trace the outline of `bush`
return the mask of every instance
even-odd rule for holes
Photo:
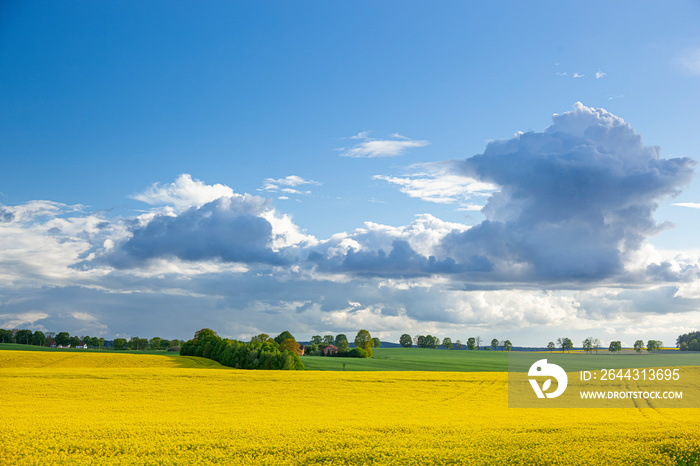
[[[354,348],[348,353],[349,357],[362,358],[369,358],[369,353],[363,349],[361,348]]]
[[[304,370],[304,366],[299,356],[293,352],[280,350],[279,345],[271,339],[265,342],[253,341],[247,343],[235,340],[222,339],[216,333],[209,329],[203,329],[195,333],[195,338],[184,343],[179,349],[181,355],[188,356],[201,356],[215,360],[225,366],[241,369],[258,369],[277,370],[281,369]]]

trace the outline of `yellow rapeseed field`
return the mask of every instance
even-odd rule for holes
[[[149,355],[0,351],[0,465],[178,464],[456,464],[649,464],[660,465],[697,464],[700,452],[700,424],[698,410],[610,409],[508,409],[506,373],[386,372],[274,372],[225,369],[208,360]]]

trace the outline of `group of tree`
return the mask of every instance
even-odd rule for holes
[[[311,338],[310,344],[304,347],[304,355],[339,357],[347,357],[370,358],[373,354],[373,348],[377,348],[381,346],[381,342],[379,338],[373,337],[366,329],[361,329],[357,334],[354,340],[354,348],[351,348],[346,334],[331,335],[322,336],[316,335]]]
[[[648,340],[646,346],[646,350],[650,353],[659,352],[663,347],[663,342],[658,340]],[[645,349],[645,345],[643,340],[636,340],[633,346],[637,353],[641,353]]]
[[[71,336],[68,332],[47,332],[45,333],[39,330],[35,331],[27,329],[0,329],[0,343],[10,343],[23,344],[37,346],[44,346],[48,347],[54,344],[64,347],[76,347],[79,345],[87,345],[89,348],[100,349],[105,346],[105,339],[101,337],[91,337],[87,335],[79,336],[75,335]]]
[[[454,343],[450,337],[446,337],[441,340],[439,337],[428,335],[419,335],[412,338],[409,334],[402,334],[399,340],[399,344],[405,348],[409,348],[414,345],[420,348],[428,348],[435,349],[441,346],[448,350],[453,349],[460,350],[464,348],[468,350],[479,350],[481,346],[482,337],[469,337],[464,345],[458,338]],[[508,340],[499,340],[494,338],[491,342],[491,347],[495,350],[499,348],[503,351],[510,351],[512,347],[512,343]],[[483,349],[489,349],[488,346]]]
[[[304,370],[304,365],[300,358],[301,347],[290,333],[285,331],[273,339],[266,334],[261,334],[254,337],[248,343],[236,340],[222,339],[213,330],[205,328],[196,332],[193,339],[187,341],[180,347],[180,354],[186,356],[197,356],[215,360],[225,366],[241,369],[276,370]]]
[[[64,347],[75,347],[86,345],[90,349],[97,349],[110,348],[118,350],[178,350],[182,342],[177,339],[169,340],[158,337],[149,339],[133,337],[129,340],[122,338],[117,338],[110,342],[101,337],[85,335],[81,336],[75,335],[71,336],[69,332],[51,332],[33,331],[26,329],[0,329],[0,343],[14,343],[50,347],[54,345]]]
[[[634,348],[639,354],[644,349],[651,353],[660,351],[663,347],[663,343],[658,340],[649,340],[645,346],[643,340],[637,340],[634,344]],[[554,351],[558,346],[563,353],[565,351],[570,352],[574,347],[572,340],[567,337],[562,337],[557,339],[557,344],[550,341],[547,345],[547,349],[550,351]],[[588,353],[596,352],[596,355],[601,346],[601,342],[598,338],[588,337],[582,341],[582,349]],[[620,352],[622,349],[622,345],[621,341],[611,341],[608,348],[608,352]]]
[[[175,351],[179,351],[180,347],[184,342],[177,339],[169,340],[158,337],[154,337],[150,339],[142,338],[135,336],[128,340],[124,338],[115,338],[112,343],[114,350],[131,350],[140,351],[144,350],[157,351],[162,350]]]
[[[696,331],[681,335],[677,338],[676,342],[676,346],[682,351],[700,351],[700,331]]]

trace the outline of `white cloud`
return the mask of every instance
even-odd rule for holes
[[[679,65],[687,72],[695,76],[700,76],[700,48],[691,48],[683,51],[677,55],[676,60]]]
[[[696,209],[700,209],[700,203],[684,202],[686,203],[674,203],[671,205],[678,206],[692,208]]]
[[[320,182],[312,180],[307,180],[295,175],[291,175],[284,178],[276,179],[270,178],[266,178],[261,189],[268,192],[281,192],[287,194],[309,194],[312,192],[307,190],[303,192],[294,188],[307,185],[321,185]],[[288,197],[284,196],[287,200]]]
[[[584,74],[574,73],[573,76],[573,78],[580,78],[585,76]]]
[[[601,79],[606,76],[607,73],[601,71],[597,71],[595,74],[595,78],[597,79]]]
[[[400,191],[412,197],[439,204],[450,204],[471,199],[475,196],[486,196],[496,190],[498,186],[468,177],[458,171],[458,162],[430,163],[411,166],[412,173],[401,176],[394,176],[374,175],[374,179],[385,181],[399,187]]]
[[[392,135],[390,139],[372,139],[366,136],[370,133],[365,131],[348,139],[359,139],[364,140],[348,149],[342,148],[340,156],[359,158],[390,157],[403,155],[407,149],[417,147],[424,147],[430,143],[425,140],[413,140],[396,133]]]
[[[181,174],[173,183],[162,185],[159,183],[154,183],[146,192],[132,195],[131,198],[144,202],[151,205],[163,205],[172,206],[181,211],[194,206],[198,207],[222,197],[242,196],[234,193],[233,189],[222,184],[208,185],[199,180],[194,179],[188,174]]]
[[[45,319],[49,317],[48,313],[37,311],[32,312],[12,313],[0,314],[0,328],[11,329],[23,326],[34,326],[37,321]]]

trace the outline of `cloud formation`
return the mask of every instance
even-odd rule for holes
[[[212,185],[208,185],[201,181],[196,179],[193,180],[191,174],[182,174],[172,183],[163,185],[159,183],[155,183],[145,192],[132,195],[132,198],[151,205],[164,205],[171,206],[180,211],[187,209],[194,206],[200,206],[213,201],[222,197],[228,197],[241,196],[234,193],[233,189],[227,186],[219,184]]]
[[[373,139],[368,137],[369,132],[364,131],[349,139],[359,139],[363,141],[348,148],[341,148],[337,149],[341,156],[357,158],[393,157],[403,155],[407,149],[418,147],[424,147],[430,143],[425,140],[413,140],[395,133],[389,139]]]
[[[487,220],[468,231],[445,237],[444,247],[448,254],[457,259],[482,255],[490,259],[500,274],[519,280],[603,280],[624,272],[624,254],[638,249],[646,238],[660,231],[665,226],[656,224],[652,216],[662,198],[675,195],[691,179],[694,162],[687,158],[662,159],[658,146],[644,146],[641,137],[623,120],[602,109],[593,109],[577,103],[572,111],[553,116],[553,124],[541,133],[531,132],[517,135],[512,139],[490,143],[484,153],[465,160],[462,168],[465,176],[501,186],[500,190],[492,194],[482,212]]]
[[[270,178],[266,178],[262,187],[261,190],[268,192],[276,193],[293,194],[297,195],[302,194],[311,194],[310,190],[302,191],[295,189],[300,186],[316,185],[320,185],[320,182],[312,180],[307,180],[295,175],[291,175],[284,178],[276,179]]]
[[[466,206],[473,206],[472,201],[473,197],[482,197],[478,200],[483,202],[484,198],[497,189],[495,185],[464,176],[459,170],[459,165],[453,161],[419,164],[409,167],[409,173],[401,176],[393,176],[375,175],[373,179],[385,181],[399,187],[400,191],[412,197],[439,204],[449,204],[461,202]],[[473,207],[468,210],[480,210]]]
[[[257,263],[280,265],[287,263],[286,259],[272,249],[272,224],[262,216],[268,209],[269,201],[257,196],[246,195],[242,196],[222,197],[198,207],[193,207],[176,216],[161,214],[154,217],[144,225],[137,225],[132,229],[130,238],[118,245],[103,258],[110,264],[119,268],[139,266],[150,260],[160,258],[175,258],[188,261],[215,260],[226,262]]]

